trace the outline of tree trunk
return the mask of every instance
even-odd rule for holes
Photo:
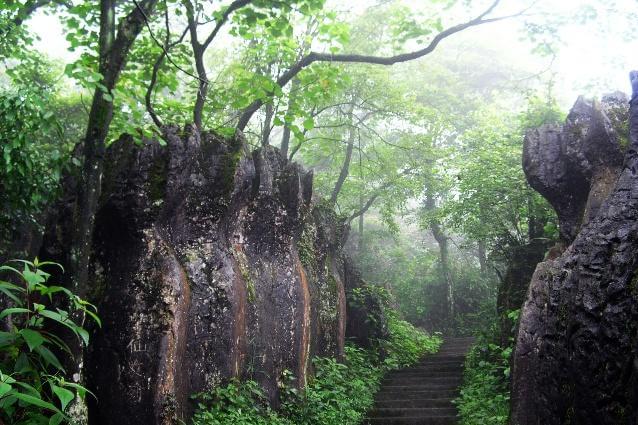
[[[193,44],[194,57],[197,74],[199,78],[199,87],[196,96],[196,100],[193,111],[193,117],[195,126],[201,130],[202,126],[204,105],[205,105],[208,88],[207,73],[205,68],[203,56],[204,52],[200,45]]]
[[[265,107],[265,116],[262,131],[262,138],[261,142],[262,146],[269,146],[270,135],[272,128],[271,126],[274,113],[274,107],[272,103],[268,103]]]
[[[361,254],[362,254],[364,247],[363,235],[364,231],[364,214],[366,213],[361,213],[358,218],[358,244],[357,249],[360,255]],[[360,197],[360,209],[362,210],[364,207],[364,200],[362,194]]]
[[[449,237],[446,235],[438,221],[434,221],[430,226],[433,235],[439,246],[440,256],[440,267],[441,275],[444,281],[444,285],[446,297],[446,313],[448,320],[448,325],[451,325],[454,317],[454,302],[453,281],[450,269],[449,258]],[[428,195],[426,198],[426,210],[432,211],[436,208],[434,198]]]
[[[89,116],[84,144],[84,159],[81,180],[78,187],[74,216],[75,232],[70,254],[70,264],[73,288],[83,297],[88,291],[87,278],[94,218],[100,194],[105,145],[113,115],[113,102],[104,97],[107,93],[111,96],[126,62],[130,49],[142,29],[146,19],[152,12],[158,0],[149,0],[142,2],[125,17],[120,20],[116,35],[116,2],[112,0],[101,0],[100,5],[100,24],[99,47],[100,62],[99,70],[103,77],[104,90],[99,88],[95,90]]]
[[[344,161],[341,168],[340,174],[333,189],[330,200],[331,204],[336,204],[338,197],[343,185],[349,174],[349,170],[353,151],[356,134],[354,125],[353,124],[353,115],[354,105],[351,105],[348,111],[349,128],[348,133],[348,137]]]
[[[480,267],[481,274],[484,275],[487,273],[487,261],[486,250],[485,241],[481,240],[479,241],[478,242],[478,256]]]
[[[299,80],[296,78],[292,80],[291,85],[289,96],[289,102],[288,109],[286,113],[286,120],[292,120],[292,111],[295,106],[296,96],[296,92],[299,86]],[[281,146],[281,151],[284,158],[288,158],[288,152],[290,148],[291,132],[290,126],[286,122],[283,131]]]

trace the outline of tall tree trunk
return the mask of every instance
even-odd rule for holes
[[[262,132],[261,142],[262,146],[269,146],[270,134],[272,129],[271,124],[272,126],[272,121],[274,114],[274,106],[271,102],[265,105],[265,116],[263,125]]]
[[[453,281],[451,273],[449,257],[449,238],[445,233],[439,222],[435,220],[430,226],[433,235],[439,246],[440,260],[440,267],[441,275],[444,280],[444,284],[446,295],[446,313],[450,324],[454,317],[454,300]],[[433,197],[429,195],[426,198],[426,210],[431,211],[436,209],[435,201]]]
[[[363,251],[364,247],[363,235],[364,231],[364,214],[366,213],[361,213],[358,218],[358,244],[357,249],[360,255]],[[363,195],[360,195],[360,209],[362,210],[364,207],[364,202]]]
[[[84,143],[84,159],[81,180],[79,185],[75,208],[75,231],[70,254],[70,264],[73,288],[83,297],[88,291],[87,278],[94,218],[100,195],[105,145],[113,115],[113,103],[106,95],[111,96],[126,62],[129,53],[135,40],[141,31],[147,18],[152,12],[158,0],[149,0],[142,2],[118,23],[116,32],[116,0],[101,0],[100,5],[99,70],[103,77],[103,84],[107,90],[99,88],[95,90],[90,111]]]
[[[74,233],[72,237],[68,263],[72,289],[79,296],[86,298],[89,291],[88,275],[95,216],[99,202],[106,141],[113,116],[113,105],[111,97],[134,41],[141,31],[146,19],[155,7],[157,0],[149,0],[142,2],[125,17],[120,20],[116,34],[116,0],[102,0],[100,4],[99,67],[105,89],[96,88],[92,101],[84,143],[84,159],[81,177],[77,189],[77,195],[74,207]],[[83,349],[77,340],[67,342],[74,356],[66,359],[68,373],[81,383],[84,379],[82,367],[83,363]],[[85,423],[88,418],[78,417],[78,423]],[[79,406],[79,412],[86,412],[86,408]],[[85,403],[79,400],[75,403]]]
[[[478,240],[478,256],[480,267],[481,274],[483,275],[487,273],[487,264],[486,247],[485,242],[484,240],[480,240],[479,242]]]
[[[341,168],[340,174],[334,187],[331,196],[330,201],[332,204],[336,204],[338,197],[343,185],[349,174],[349,170],[353,151],[356,134],[353,122],[354,104],[349,106],[348,115],[348,119],[349,123],[348,136],[344,161]]]
[[[282,155],[286,158],[288,158],[288,152],[290,148],[291,133],[291,129],[287,122],[292,119],[293,111],[295,107],[296,97],[296,92],[299,86],[299,79],[296,78],[292,80],[291,85],[289,96],[289,103],[288,108],[286,114],[286,124],[283,130],[281,145],[281,149]]]
[[[196,96],[196,100],[193,111],[193,117],[195,126],[199,129],[202,130],[203,115],[204,107],[209,86],[207,78],[207,73],[205,68],[203,54],[204,56],[204,50],[201,45],[193,43],[193,47],[196,71],[199,78],[198,84],[199,86]]]

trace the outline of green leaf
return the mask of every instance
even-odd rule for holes
[[[64,421],[65,420],[65,416],[64,415],[60,413],[56,413],[56,414],[52,416],[49,420],[49,425],[58,425]]]
[[[12,314],[21,314],[32,313],[32,311],[28,309],[17,307],[13,308],[9,308],[4,310],[0,313],[0,319],[2,319]]]
[[[77,333],[82,339],[86,347],[89,343],[89,333],[84,329],[80,327],[77,327],[76,329]]]
[[[37,347],[35,351],[43,358],[48,365],[51,365],[63,372],[65,371],[62,365],[55,354],[45,346]]]
[[[9,384],[5,382],[0,382],[0,399],[12,389],[12,386]]]
[[[43,344],[47,340],[39,332],[31,329],[26,328],[19,331],[19,332],[27,343],[29,347],[30,351],[32,351],[36,348]]]
[[[303,123],[303,127],[307,130],[311,130],[313,129],[315,125],[314,121],[312,117],[309,117],[305,119]]]
[[[67,389],[58,386],[51,383],[50,385],[51,389],[56,395],[60,401],[62,410],[65,410],[69,402],[73,400],[75,396],[73,392]]]
[[[54,405],[39,398],[22,393],[14,393],[13,395],[18,399],[24,402],[24,403],[36,406],[56,412],[62,414],[62,412]]]
[[[15,340],[15,334],[8,332],[0,331],[0,348],[4,346],[13,344]]]

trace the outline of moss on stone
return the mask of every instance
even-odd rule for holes
[[[231,193],[234,186],[234,179],[237,167],[238,166],[242,156],[242,149],[243,145],[241,139],[237,137],[230,138],[232,139],[227,139],[228,145],[228,152],[221,157],[220,172],[220,184],[224,195]]]
[[[314,243],[316,238],[316,229],[313,224],[307,224],[304,228],[297,244],[297,247],[300,260],[302,264],[306,269],[314,272],[317,268],[317,261]]]

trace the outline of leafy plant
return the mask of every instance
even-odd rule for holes
[[[17,283],[0,279],[0,290],[13,305],[0,311],[0,320],[5,320],[7,331],[0,331],[0,421],[10,424],[58,424],[69,419],[66,412],[71,402],[77,398],[85,398],[87,389],[77,383],[65,381],[65,370],[58,354],[72,355],[71,350],[58,329],[68,329],[85,347],[89,341],[89,334],[78,322],[80,317],[87,316],[100,325],[95,307],[63,287],[47,284],[51,275],[41,268],[49,266],[63,268],[56,263],[40,262],[37,258],[33,261],[14,260],[21,268],[6,265],[0,266],[0,271],[12,275]],[[57,307],[63,301],[70,307],[70,311]]]
[[[504,425],[508,423],[509,413],[509,382],[510,368],[509,361],[512,353],[513,341],[505,347],[489,342],[493,339],[489,336],[481,336],[470,352],[466,360],[464,381],[459,399],[455,401],[459,411],[462,425]],[[518,314],[514,312],[512,316]]]
[[[0,211],[0,225],[6,225],[5,221],[19,213],[27,215],[21,218],[33,220],[33,215],[42,209],[57,187],[61,172],[63,151],[55,139],[62,130],[47,103],[51,102],[46,93],[33,91],[25,88],[18,91],[8,90],[0,92],[0,200],[2,204]]]

